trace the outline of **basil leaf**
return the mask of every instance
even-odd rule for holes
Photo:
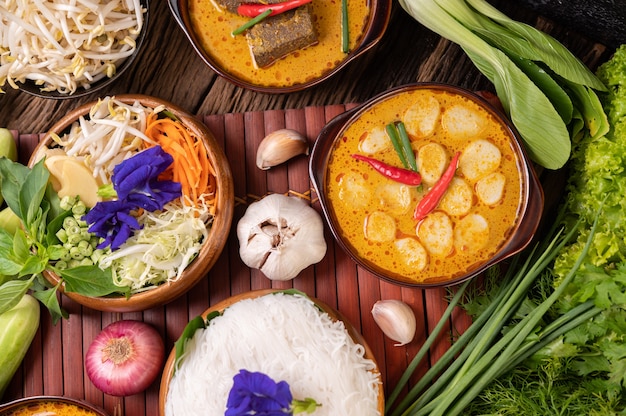
[[[50,174],[46,168],[43,159],[34,165],[30,172],[26,177],[19,191],[19,201],[22,217],[27,225],[27,230],[34,223],[36,219],[41,218],[41,209],[43,198],[45,194]]]
[[[0,158],[0,182],[1,192],[4,199],[9,207],[23,220],[19,197],[20,189],[26,177],[30,172],[29,168],[21,164],[12,161],[6,158]]]
[[[13,253],[13,238],[10,234],[0,227],[0,274],[7,276],[17,275],[23,266],[23,263],[16,259]]]
[[[11,280],[5,283],[0,286],[0,314],[4,313],[15,306],[22,298],[26,293],[30,287],[34,277],[28,280]]]
[[[201,317],[203,316],[198,316],[191,320],[185,327],[180,337],[175,343],[175,358],[174,371],[178,368],[180,360],[184,353],[187,341],[193,337],[195,333],[198,329],[205,329],[208,321],[221,314],[219,312],[215,312],[210,315],[208,315],[212,318],[207,317],[207,322]]]
[[[69,314],[61,308],[57,297],[58,285],[53,288],[37,291],[32,292],[33,297],[39,300],[50,312],[52,319],[54,325],[62,318],[68,318]]]
[[[113,282],[112,273],[110,269],[102,270],[97,266],[92,265],[88,266],[80,266],[68,269],[58,270],[65,283],[65,292],[75,292],[85,296],[97,297],[104,296],[116,293],[123,293],[128,294],[129,289],[116,286]]]
[[[44,271],[47,265],[47,259],[43,259],[37,256],[32,256],[27,258],[22,267],[19,273],[20,276],[33,275],[39,274]]]
[[[15,233],[12,240],[12,252],[15,257],[23,262],[33,255],[30,245],[27,240],[27,237],[22,229],[18,229]]]

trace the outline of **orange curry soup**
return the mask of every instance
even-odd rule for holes
[[[226,11],[221,12],[209,0],[190,0],[188,6],[193,29],[201,41],[203,49],[212,57],[219,66],[243,81],[256,85],[268,87],[287,87],[304,83],[318,78],[337,67],[348,55],[342,51],[341,12],[341,0],[315,0],[311,2],[315,25],[318,35],[318,43],[293,53],[265,68],[255,68],[249,50],[245,35],[232,36],[231,32],[250,19]],[[370,10],[367,0],[348,1],[350,51],[359,45],[368,20]]]
[[[10,412],[7,416],[35,416],[39,415],[52,416],[96,416],[96,413],[90,410],[82,408],[74,404],[67,403],[56,401],[47,401],[35,404],[27,404],[16,409]]]
[[[342,133],[333,146],[327,172],[327,193],[332,212],[340,226],[340,232],[356,254],[385,275],[403,282],[433,284],[452,280],[481,265],[502,247],[516,225],[522,201],[521,161],[513,149],[511,132],[495,117],[471,99],[445,91],[425,89],[418,89],[386,98],[360,114]],[[421,186],[409,186],[394,181],[377,172],[367,163],[353,159],[353,153],[368,156],[397,167],[403,167],[400,159],[385,131],[386,124],[402,121],[406,127],[422,178]],[[413,219],[415,207],[447,168],[453,156],[458,151],[460,156],[455,175],[442,198],[433,211],[420,221]]]

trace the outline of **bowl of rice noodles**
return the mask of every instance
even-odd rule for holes
[[[372,352],[361,335],[340,313],[322,302],[296,290],[282,290],[267,289],[246,292],[226,299],[214,305],[188,324],[166,362],[160,388],[159,407],[161,416],[217,415],[225,413],[230,392],[233,388],[235,375],[243,371],[265,374],[278,383],[287,382],[294,400],[313,399],[317,404],[314,414],[320,416],[363,416],[384,414],[384,392],[378,367]]]
[[[206,276],[219,257],[226,243],[233,217],[234,203],[233,177],[223,149],[212,133],[202,122],[171,103],[151,96],[130,94],[107,97],[78,107],[59,120],[44,136],[30,158],[29,167],[42,163],[50,173],[49,182],[58,197],[61,211],[49,224],[48,236],[51,267],[44,270],[44,276],[50,284],[78,303],[96,310],[115,312],[135,312],[166,304],[185,293]]]

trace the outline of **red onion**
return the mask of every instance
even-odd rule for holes
[[[85,367],[87,375],[93,384],[104,393],[114,396],[130,396],[146,390],[156,378],[161,371],[164,358],[164,343],[158,332],[150,325],[140,321],[132,320],[121,320],[108,325],[91,343],[85,357]]]

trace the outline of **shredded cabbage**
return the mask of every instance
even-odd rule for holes
[[[144,228],[137,231],[117,250],[104,255],[99,261],[99,267],[104,268],[111,268],[115,285],[122,287],[130,287],[133,293],[148,290],[162,283],[174,281],[179,278],[186,267],[190,264],[200,251],[202,243],[208,236],[208,229],[213,218],[209,211],[209,207],[205,205],[196,207],[182,206],[178,203],[168,203],[162,212],[144,212],[138,219]]]
[[[0,9],[0,88],[7,83],[14,88],[20,88],[17,84],[30,80],[41,86],[41,91],[56,91],[72,95],[80,86],[88,90],[92,83],[115,74],[117,66],[136,51],[136,40],[144,24],[143,16],[144,10],[138,0],[35,0],[31,1],[3,0]]]

